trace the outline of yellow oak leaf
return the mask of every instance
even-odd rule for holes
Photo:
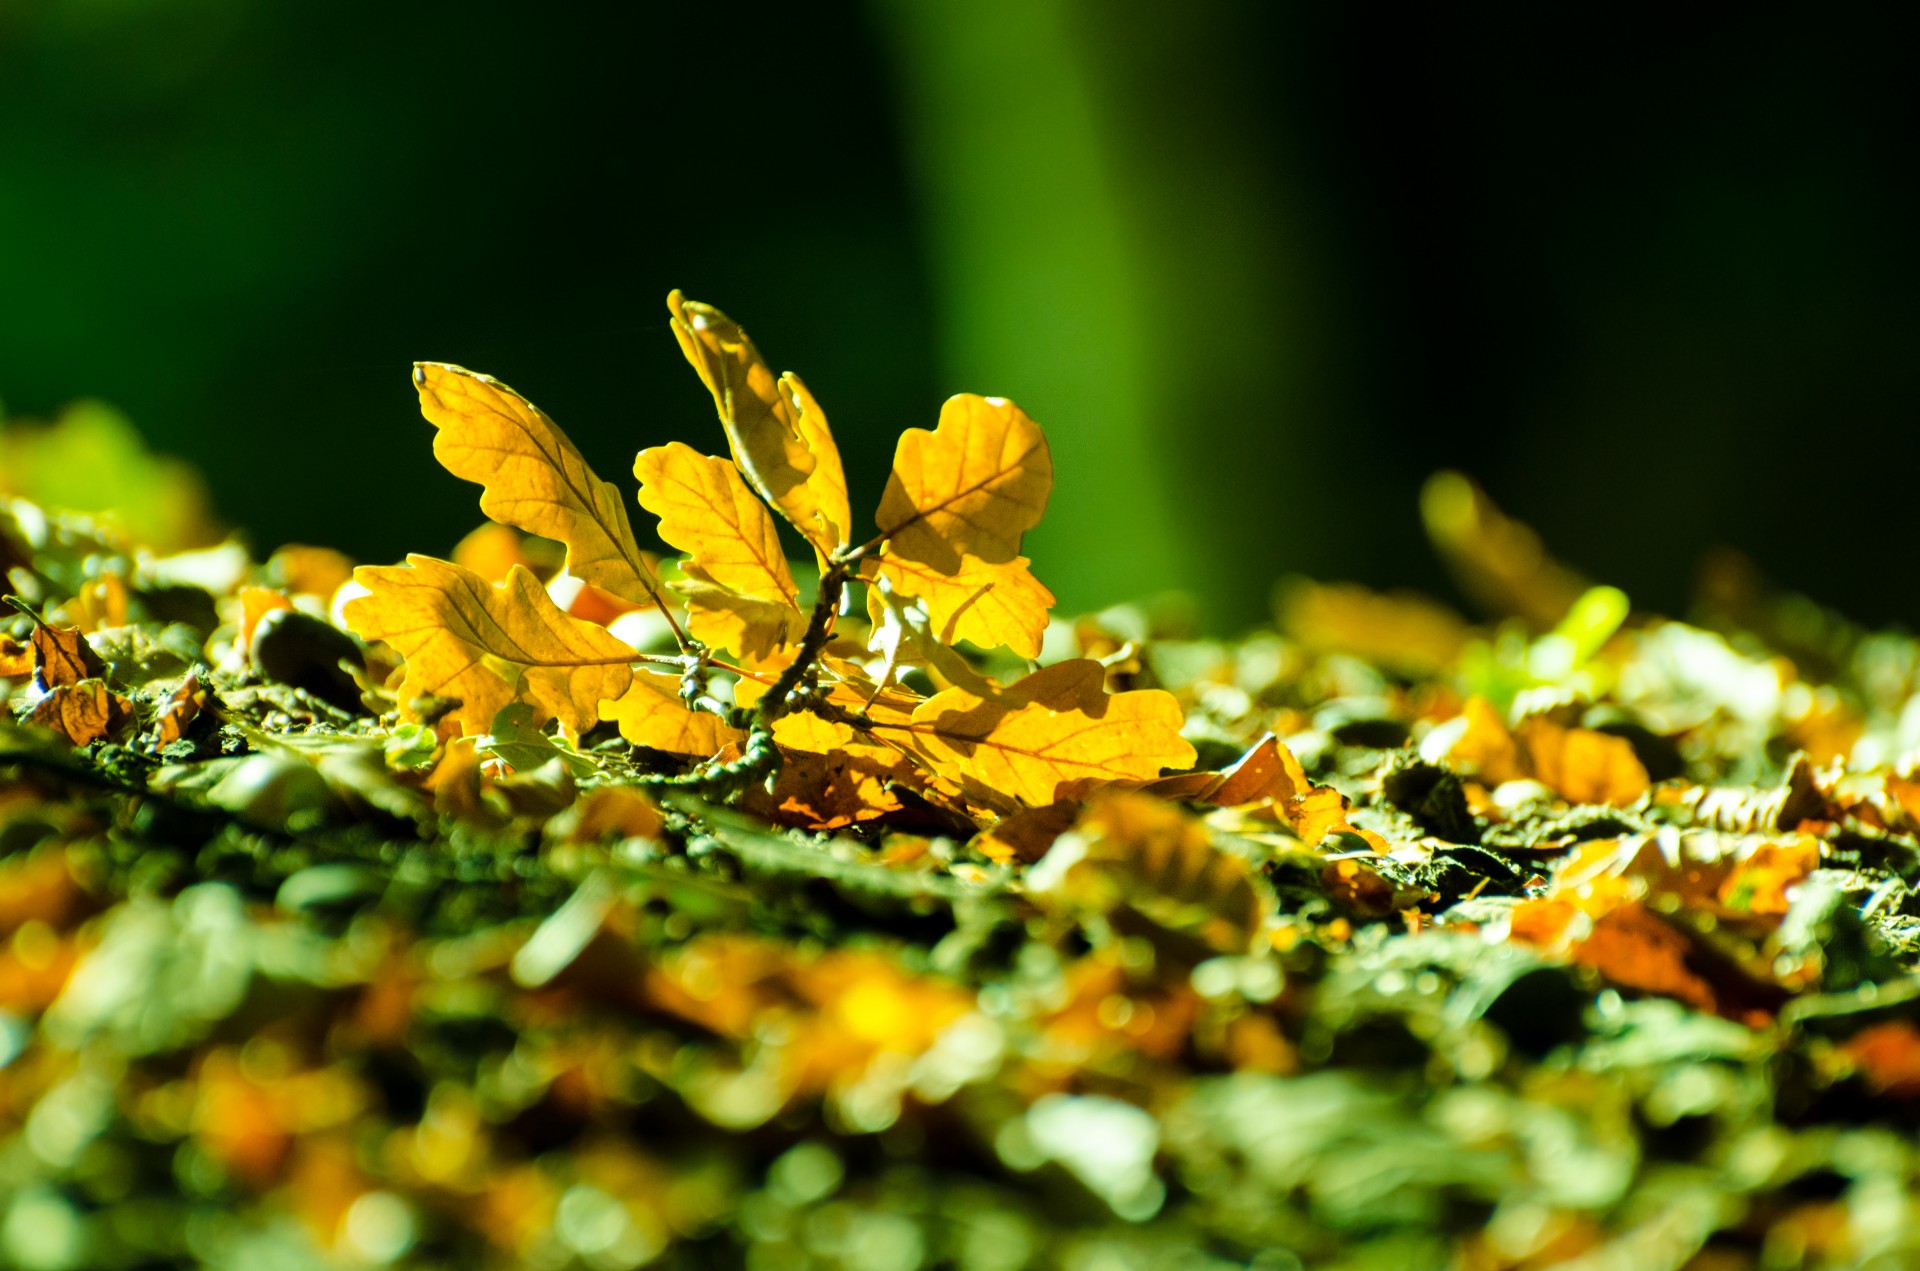
[[[1020,557],[998,564],[962,554],[957,572],[948,574],[920,562],[889,554],[881,557],[877,569],[897,593],[924,601],[932,634],[949,647],[963,639],[985,650],[1004,645],[1022,657],[1038,657],[1054,595],[1032,575],[1028,558]]]
[[[630,686],[615,700],[602,701],[598,708],[599,718],[616,722],[623,737],[633,744],[670,753],[705,758],[716,755],[730,743],[744,742],[745,733],[730,727],[716,715],[689,709],[679,697],[680,679],[675,675],[639,668],[633,672]]]
[[[638,605],[660,604],[658,580],[636,543],[618,489],[595,475],[577,448],[546,414],[499,381],[454,365],[422,362],[413,367],[423,415],[436,427],[434,455],[454,475],[482,485],[481,509],[494,520],[567,545],[566,569],[579,579]]]
[[[848,545],[852,522],[847,485],[841,458],[823,410],[797,375],[787,372],[779,380],[779,390],[795,417],[797,431],[817,463],[803,484],[776,503],[810,541],[824,559],[836,547]],[[815,521],[822,529],[818,536],[807,532],[807,522]]]
[[[668,585],[687,605],[689,633],[712,648],[731,650],[752,666],[766,666],[778,660],[781,652],[798,643],[807,626],[807,616],[788,602],[746,596],[711,582],[693,565],[682,567],[689,577]]]
[[[945,402],[935,430],[908,429],[899,438],[893,470],[875,519],[888,540],[886,555],[920,563],[948,575],[959,573],[966,555],[991,563],[1005,563],[1018,556],[1022,534],[1039,522],[1051,491],[1053,472],[1049,449],[1037,423],[1006,399],[960,394]]]
[[[677,289],[668,298],[674,332],[683,352],[712,394],[735,461],[751,486],[788,518],[823,556],[846,544],[851,519],[842,462],[823,413],[803,384],[791,374],[777,380],[745,332],[718,309],[686,299]]]
[[[417,699],[436,696],[461,702],[449,715],[467,734],[486,733],[500,708],[522,700],[535,707],[535,723],[557,718],[568,733],[576,735],[599,719],[599,704],[627,692],[634,650],[597,625],[569,617],[557,607],[532,573],[515,565],[501,584],[491,585],[469,569],[430,557],[410,555],[405,566],[359,566],[353,578],[370,593],[345,605],[348,626],[365,639],[384,641],[406,659],[406,673],[397,695],[404,714]]]
[[[689,626],[698,640],[762,661],[803,633],[807,620],[799,606],[797,589],[781,547],[775,522],[763,503],[749,490],[735,465],[726,459],[704,456],[685,444],[676,442],[642,451],[634,461],[641,505],[659,517],[661,538],[689,554],[688,582],[673,587],[688,603]]]
[[[748,489],[734,464],[725,459],[705,456],[683,443],[675,442],[639,452],[633,470],[641,484],[638,497],[642,506],[660,518],[659,533],[663,540],[689,555],[709,581],[752,598],[781,600],[798,609],[797,589],[779,541],[777,528],[765,505]]]
[[[976,800],[995,807],[1034,806],[1080,795],[1113,781],[1142,782],[1158,777],[1163,769],[1191,766],[1196,751],[1179,733],[1184,717],[1177,699],[1162,690],[1141,690],[1109,695],[1098,689],[1099,664],[1083,659],[1046,668],[1015,685],[997,700],[984,699],[962,688],[950,688],[921,703],[904,728],[875,722],[878,735],[899,739],[938,774],[960,784]]]

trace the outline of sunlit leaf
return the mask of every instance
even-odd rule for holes
[[[542,411],[500,382],[453,365],[421,362],[413,369],[423,414],[436,428],[434,454],[452,474],[482,485],[481,509],[494,520],[567,545],[566,569],[584,581],[639,605],[657,601],[658,582],[636,543],[618,489],[595,475],[573,443]]]
[[[450,715],[466,733],[485,733],[502,707],[519,700],[534,706],[536,723],[555,718],[574,736],[598,720],[600,703],[621,697],[631,681],[632,649],[596,625],[568,617],[557,608],[532,574],[516,566],[501,585],[490,586],[476,574],[448,562],[415,555],[403,566],[361,566],[354,579],[371,593],[346,605],[346,617],[353,630],[365,639],[385,641],[406,659],[406,676],[397,695],[404,712],[415,700],[431,696],[459,701]]]
[[[1022,657],[1038,658],[1054,595],[1031,574],[1029,561],[1024,556],[993,565],[975,556],[962,555],[957,571],[950,574],[922,563],[890,553],[882,557],[877,570],[899,594],[920,599],[925,603],[931,632],[948,647],[965,640],[985,650],[1004,645]]]
[[[961,688],[947,689],[918,707],[906,728],[881,727],[881,735],[901,737],[936,771],[989,797],[1033,806],[1083,794],[1112,781],[1143,781],[1159,776],[1163,769],[1191,766],[1195,751],[1179,734],[1183,716],[1176,698],[1157,689],[1093,696],[1084,691],[1091,677],[1101,674],[1098,664],[1083,661],[1051,667],[1013,686],[1005,700],[989,702]]]
[[[727,743],[743,741],[745,734],[728,726],[718,716],[689,709],[681,699],[679,677],[642,668],[636,669],[623,695],[599,703],[598,718],[616,722],[623,737],[633,744],[670,753],[704,758],[718,753]]]
[[[1052,489],[1053,469],[1047,442],[1036,423],[1009,400],[961,394],[946,401],[935,430],[907,429],[899,438],[893,470],[875,519],[888,540],[886,555],[950,576],[961,573],[967,555],[991,564],[1004,564],[1018,557],[1023,534],[1040,521]]]
[[[745,332],[716,308],[687,300],[677,290],[667,298],[675,334],[684,353],[712,394],[735,461],[751,486],[788,518],[823,556],[846,544],[851,522],[843,468],[824,415],[803,384],[793,375],[776,379]]]
[[[689,624],[697,639],[762,660],[798,637],[806,624],[791,571],[784,557],[773,518],[727,459],[706,457],[678,442],[640,452],[635,463],[641,505],[660,518],[659,534],[668,543],[690,554],[687,584],[674,588],[688,604]]]

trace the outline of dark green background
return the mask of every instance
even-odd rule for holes
[[[1439,587],[1415,514],[1419,480],[1440,465],[1468,469],[1576,564],[1654,606],[1680,607],[1701,550],[1730,543],[1784,581],[1870,619],[1920,620],[1908,563],[1919,400],[1912,32],[1836,8],[1399,6],[1050,0],[627,6],[624,13],[497,1],[0,0],[0,397],[13,414],[46,416],[81,395],[113,401],[159,446],[205,469],[221,513],[264,548],[288,539],[334,543],[370,561],[445,549],[477,520],[473,490],[436,469],[405,373],[413,358],[447,359],[499,375],[548,409],[622,485],[634,450],[676,437],[720,449],[709,405],[666,330],[662,296],[677,285],[741,318],[777,365],[802,372],[831,415],[864,506],[874,505],[898,429],[931,423],[949,391],[1004,393],[1027,405],[1054,438],[1060,486],[1029,552],[1070,609],[1180,585],[1202,595],[1218,627],[1256,620],[1283,571]]]

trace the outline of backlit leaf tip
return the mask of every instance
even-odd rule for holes
[[[823,558],[846,544],[850,521],[847,490],[840,457],[823,412],[796,376],[776,377],[743,329],[716,308],[686,299],[677,289],[668,297],[673,329],[682,351],[710,391],[737,466],[755,490],[795,526]]]

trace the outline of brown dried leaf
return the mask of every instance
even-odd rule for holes
[[[75,683],[67,683],[56,686],[36,703],[28,716],[29,722],[57,731],[76,746],[107,739],[122,730],[132,720],[132,708],[129,700],[112,692],[102,680],[90,679]]]
[[[104,664],[87,643],[83,634],[75,627],[57,627],[37,622],[29,641],[34,653],[34,681],[43,692],[105,675]]]

